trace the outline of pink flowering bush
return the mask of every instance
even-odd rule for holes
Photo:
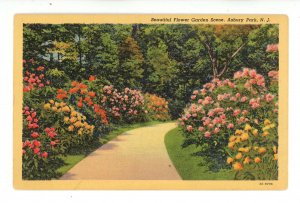
[[[103,96],[101,100],[102,106],[104,106],[112,122],[117,123],[124,123],[122,122],[128,123],[137,122],[146,120],[146,114],[144,97],[140,91],[127,88],[121,91],[117,90],[111,85],[109,86],[103,86]]]
[[[278,87],[277,83],[278,75],[277,71],[271,71],[268,78],[271,82],[267,85],[264,77],[252,69],[245,68],[235,73],[233,79],[227,79],[223,80],[215,79],[212,82],[205,84],[201,90],[195,90],[191,97],[191,103],[185,111],[183,115],[179,120],[179,124],[190,143],[201,145],[201,152],[207,155],[211,161],[215,161],[214,165],[219,163],[222,168],[226,163],[226,153],[225,149],[228,143],[228,139],[230,135],[234,134],[235,130],[242,128],[247,123],[257,129],[262,131],[263,126],[261,125],[266,118],[271,120],[278,126],[277,116],[278,110]]]

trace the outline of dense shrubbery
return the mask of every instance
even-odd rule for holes
[[[123,90],[119,91],[111,85],[107,85],[107,81],[98,79],[94,76],[90,76],[88,80],[76,81],[71,82],[67,80],[64,83],[52,75],[48,77],[47,73],[51,72],[42,66],[38,66],[34,61],[24,62],[24,96],[23,103],[24,107],[23,114],[23,160],[22,171],[24,179],[50,179],[60,177],[56,170],[64,164],[61,157],[71,153],[75,153],[87,151],[95,142],[99,142],[99,136],[103,136],[109,132],[113,125],[141,122],[149,120],[165,120],[169,119],[167,102],[163,99],[155,96],[159,103],[155,100],[144,100],[144,96],[141,91],[127,88]],[[158,105],[156,110],[151,109],[151,117],[148,114],[147,108],[154,105]],[[51,85],[56,82],[55,86]]]
[[[103,87],[103,96],[101,100],[102,105],[107,109],[111,119],[112,123],[131,123],[135,122],[146,121],[147,119],[146,115],[144,97],[140,91],[127,88],[120,91],[117,89],[115,89],[112,85]]]
[[[152,94],[145,94],[146,106],[146,110],[147,108],[148,115],[151,119],[165,121],[165,120],[169,120],[170,118],[168,103],[165,99]]]
[[[191,104],[180,119],[180,125],[189,142],[194,144],[201,145],[201,154],[209,158],[211,164],[219,164],[219,168],[224,167],[226,163],[226,156],[231,156],[227,159],[227,163],[233,164],[233,169],[238,170],[244,169],[244,176],[239,172],[238,178],[246,179],[246,176],[256,177],[254,179],[271,179],[277,177],[276,174],[277,167],[272,167],[276,165],[277,155],[271,157],[269,152],[274,148],[274,153],[276,154],[278,143],[277,127],[278,125],[277,117],[278,109],[278,88],[277,83],[278,73],[274,71],[269,72],[269,84],[267,85],[264,77],[252,69],[245,68],[235,73],[233,79],[220,80],[215,79],[211,82],[204,85],[203,89],[194,91],[191,97]],[[264,175],[266,172],[261,168],[270,166],[273,175]],[[251,163],[257,164],[252,167]],[[259,152],[263,156],[258,156]]]
[[[219,163],[219,167],[224,167],[226,163],[226,156],[230,155],[233,160],[227,162],[233,163],[233,169],[242,168],[244,163],[252,162],[256,159],[247,155],[252,152],[250,148],[265,148],[269,151],[273,146],[277,148],[277,128],[278,98],[277,91],[272,91],[275,93],[270,93],[269,89],[277,89],[277,72],[274,71],[270,72],[270,85],[267,87],[263,75],[257,74],[255,70],[244,68],[243,71],[236,72],[233,80],[220,80],[216,79],[211,82],[204,85],[203,89],[194,91],[191,97],[191,104],[180,119],[180,125],[189,142],[194,144],[201,145],[201,154],[206,156],[214,166]],[[270,125],[266,126],[262,124],[267,120],[272,122],[272,130]],[[248,131],[251,131],[252,135],[257,136],[257,140],[251,139]],[[244,152],[240,150],[244,147],[251,147]],[[257,178],[266,178],[258,174]],[[252,143],[247,143],[250,139]],[[238,160],[233,158],[238,156]],[[265,159],[265,163],[270,159]],[[241,130],[245,128],[246,132]]]

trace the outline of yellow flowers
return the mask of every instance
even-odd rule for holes
[[[273,146],[272,149],[275,154],[277,153],[277,147],[275,146]]]
[[[68,128],[68,130],[72,132],[73,130],[74,132],[74,126],[72,125],[71,124]]]
[[[255,128],[249,124],[245,124],[241,129],[236,129],[234,135],[229,136],[228,141],[228,149],[232,152],[228,152],[230,157],[227,158],[226,163],[232,165],[232,169],[237,171],[240,170],[252,170],[253,166],[252,165],[256,164],[256,166],[260,166],[259,164],[268,160],[278,161],[277,146],[273,144],[273,139],[270,134],[274,132],[269,129],[275,128],[275,124],[268,119],[266,119],[263,126]],[[263,129],[260,133],[259,129]],[[259,126],[259,123],[255,124]]]
[[[48,103],[47,102],[44,106],[44,110],[45,109],[47,110],[51,108],[51,105]]]
[[[249,147],[244,147],[246,148],[239,148],[238,150],[239,152],[243,152],[247,153],[251,150],[250,149]]]
[[[267,149],[266,151],[266,148],[262,147],[258,149],[259,154],[263,154],[266,153]]]
[[[77,121],[74,125],[75,127],[79,128],[84,125],[79,121]]]
[[[239,152],[235,157],[237,159],[241,159],[243,155],[241,155],[243,154]]]
[[[231,142],[235,141],[236,138],[233,134],[231,137],[230,135],[229,141]]]
[[[248,140],[249,138],[249,134],[247,133],[242,133],[241,138],[242,141]]]
[[[77,118],[75,117],[71,117],[70,120],[71,123],[75,123],[77,120]]]
[[[70,112],[70,108],[68,106],[64,106],[62,109],[63,112]]]
[[[235,142],[229,142],[228,145],[229,148],[232,149],[234,148]]]
[[[68,106],[65,102],[56,102],[53,100],[49,100],[49,102],[43,105],[45,110],[50,110],[59,114],[60,113],[64,113],[59,115],[64,115],[63,120],[64,124],[71,124],[66,129],[70,132],[78,133],[77,134],[82,136],[85,135],[92,135],[94,128],[94,126],[90,125],[85,121],[86,119],[87,118],[80,113],[76,111],[75,110],[72,106]]]
[[[244,129],[247,131],[251,130],[253,128],[248,124],[246,124]]]
[[[268,119],[267,118],[264,122],[265,127],[266,126],[271,124],[270,120]]]
[[[265,137],[269,135],[269,132],[268,131],[264,131],[262,135]]]
[[[262,160],[258,157],[255,157],[254,162],[256,163],[260,163],[261,161]]]
[[[243,130],[236,130],[235,133],[237,135],[241,135],[243,132]]]
[[[233,163],[234,159],[230,157],[227,158],[227,163],[229,164]]]
[[[252,132],[253,135],[256,136],[258,135],[258,130],[256,129],[255,128]]]
[[[237,162],[232,165],[234,170],[242,170],[243,169],[243,165],[241,163]]]
[[[67,123],[69,122],[69,117],[64,117],[64,122]]]
[[[76,111],[72,111],[71,114],[72,117],[74,117],[78,114],[77,113]]]
[[[249,164],[251,160],[250,157],[247,156],[244,160],[243,164],[244,163],[245,164]]]

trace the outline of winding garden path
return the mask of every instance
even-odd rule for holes
[[[61,179],[66,180],[83,180],[87,179],[118,180],[176,180],[181,179],[171,161],[166,150],[164,142],[164,137],[167,132],[176,127],[176,123],[163,123],[131,130],[123,133],[108,143],[98,149],[81,161],[71,169],[67,173],[63,175]]]

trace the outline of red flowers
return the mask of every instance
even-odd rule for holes
[[[68,97],[67,93],[68,92],[62,89],[59,89],[57,90],[57,94],[56,98],[59,99],[63,99]]]
[[[51,127],[53,128],[46,128],[44,131],[47,133],[48,137],[52,138],[52,139],[57,136],[57,134],[55,128]]]
[[[94,92],[90,92],[87,94],[91,97],[95,97],[96,93]]]
[[[31,132],[31,137],[35,139],[39,137],[39,133],[35,132],[33,132],[32,134]]]
[[[40,152],[40,148],[35,148],[34,150],[34,154],[39,154]]]
[[[36,117],[37,113],[32,109],[32,111],[29,107],[25,106],[27,107],[24,107],[23,111],[23,115],[25,116],[27,123],[28,130],[29,129],[37,129],[39,127],[38,123],[38,119]]]
[[[43,152],[42,155],[43,158],[48,158],[48,153],[47,152]]]
[[[97,78],[96,77],[91,75],[89,78],[89,81],[93,81]]]
[[[24,92],[28,92],[32,90],[37,87],[39,89],[44,87],[47,82],[45,79],[43,72],[45,68],[43,66],[39,66],[33,70],[36,73],[34,73],[27,71],[26,71],[24,76],[23,79],[24,83],[23,90]],[[25,63],[23,65],[27,67],[28,68],[30,64],[27,64],[25,60],[24,59]],[[30,65],[34,65],[32,61],[28,61],[32,64]],[[32,71],[32,69],[30,70]]]

